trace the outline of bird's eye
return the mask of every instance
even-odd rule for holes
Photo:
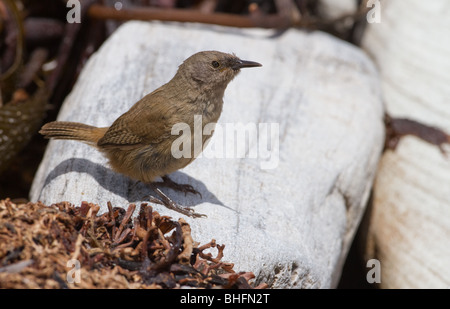
[[[211,65],[215,68],[218,68],[220,65],[220,63],[216,61],[212,61]]]

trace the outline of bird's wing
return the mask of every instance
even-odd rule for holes
[[[127,112],[118,118],[111,126],[104,135],[98,142],[98,146],[127,146],[158,143],[167,138],[171,135],[171,128],[172,126],[169,115],[171,115],[170,104],[162,104],[168,102],[163,102],[161,96],[150,94],[139,101]]]

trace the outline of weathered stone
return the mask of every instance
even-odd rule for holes
[[[442,154],[438,147],[413,136],[406,136],[401,139],[395,151],[389,150],[383,155],[375,183],[373,208],[367,221],[366,259],[377,258],[380,262],[381,270],[380,287],[385,288],[448,288],[450,283],[450,158]],[[448,32],[450,21],[448,17],[449,2],[444,0],[430,1],[411,0],[406,6],[404,0],[381,1],[381,23],[370,24],[363,41],[364,48],[373,56],[379,67],[383,93],[387,111],[393,117],[408,118],[450,133],[450,106],[448,102],[450,95],[450,43]],[[449,150],[448,145],[443,149]]]

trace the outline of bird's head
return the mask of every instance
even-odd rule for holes
[[[242,60],[235,55],[216,51],[203,51],[195,54],[186,59],[179,67],[179,74],[181,70],[184,76],[191,79],[200,86],[215,87],[225,88],[230,81],[239,73],[242,68],[258,67],[262,66],[261,64],[253,61]]]

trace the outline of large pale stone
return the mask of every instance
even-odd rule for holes
[[[384,137],[382,118],[383,113],[377,74],[370,60],[358,49],[323,33],[307,33],[292,29],[282,33],[265,30],[247,30],[191,24],[173,24],[130,22],[121,27],[88,62],[72,92],[67,98],[58,118],[101,126],[109,125],[136,101],[170,79],[182,61],[195,52],[211,49],[235,53],[241,58],[260,62],[264,67],[245,70],[227,87],[223,112],[218,127],[239,123],[258,128],[256,139],[249,143],[245,158],[199,158],[187,167],[170,176],[175,181],[192,185],[202,193],[203,199],[169,190],[164,191],[180,204],[192,206],[196,212],[207,214],[207,218],[196,219],[188,218],[195,240],[205,244],[213,238],[220,244],[226,244],[224,260],[234,262],[236,270],[254,271],[258,281],[265,281],[275,288],[307,287],[324,288],[335,286],[356,228],[363,212],[372,183]],[[146,186],[110,171],[100,153],[86,145],[71,141],[51,141],[33,184],[31,199],[50,203],[65,200],[78,204],[83,200],[98,203],[105,212],[107,200],[114,205],[126,207],[130,202],[139,203],[152,192]],[[156,211],[177,218],[181,215],[155,204]],[[221,135],[217,131],[209,146],[217,150]],[[222,138],[228,143],[225,149],[229,151],[234,139],[229,132]],[[274,137],[270,148],[265,145],[264,137]],[[270,124],[269,136],[264,128],[263,124]]]
[[[381,160],[374,191],[373,209],[368,220],[368,234],[366,246],[366,259],[376,258],[380,260],[381,272],[381,288],[449,288],[450,281],[450,160],[441,153],[437,147],[411,136],[407,136],[401,140],[395,151],[387,151]],[[410,0],[406,6],[403,0],[381,1],[381,23],[370,24],[362,44],[374,58],[379,66],[383,91],[387,110],[391,116],[409,118],[441,129],[450,134],[450,62],[449,17],[450,3],[445,0],[428,1]]]

